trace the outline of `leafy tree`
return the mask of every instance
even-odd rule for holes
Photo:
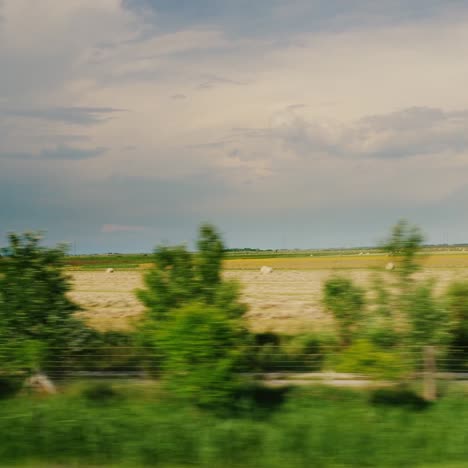
[[[324,284],[323,297],[323,301],[326,309],[332,312],[336,322],[341,340],[343,346],[348,346],[352,341],[353,336],[361,324],[362,319],[364,315],[364,308],[365,304],[364,291],[347,278],[339,276],[335,276],[328,279]]]
[[[408,297],[406,315],[409,327],[408,332],[408,337],[413,347],[420,349],[426,346],[438,346],[446,344],[449,338],[449,332],[450,322],[448,313],[441,303],[434,296],[434,288],[433,281],[428,280],[418,283]]]
[[[411,285],[412,276],[420,267],[417,261],[417,256],[420,252],[424,238],[420,229],[416,226],[412,226],[405,220],[401,220],[393,227],[389,237],[384,243],[382,247],[388,254],[394,257],[397,264],[396,272],[399,276],[400,280],[400,285],[403,289],[407,289]]]
[[[155,320],[164,320],[171,311],[188,303],[199,302],[219,307],[227,311],[233,317],[241,317],[247,309],[239,300],[239,286],[236,282],[222,280],[222,262],[225,250],[221,237],[215,228],[207,223],[200,227],[198,245],[199,251],[195,254],[190,253],[184,246],[167,247],[163,246],[157,247],[154,253],[154,266],[147,274],[144,279],[146,288],[137,291],[137,295],[147,308],[147,318]]]
[[[238,383],[237,371],[241,358],[245,353],[245,345],[248,335],[240,320],[246,310],[246,306],[239,301],[239,284],[222,279],[222,262],[224,255],[224,247],[220,236],[212,225],[202,225],[199,232],[198,251],[194,254],[187,251],[185,247],[158,247],[154,254],[154,266],[145,277],[145,288],[136,292],[148,310],[140,328],[140,336],[144,345],[150,350],[151,368],[161,372],[164,379],[178,395],[208,406],[230,400]]]
[[[79,344],[86,333],[86,327],[73,315],[80,307],[68,298],[67,293],[70,289],[70,283],[63,271],[63,259],[66,247],[47,248],[40,245],[40,235],[32,233],[21,234],[9,234],[9,247],[2,249],[2,269],[0,275],[0,366],[7,370],[34,370],[51,368],[66,357],[67,353]]]
[[[200,289],[197,281],[194,260],[192,254],[188,252],[184,246],[177,246],[173,247],[159,246],[154,253],[154,266],[145,276],[144,280],[146,288],[138,290],[137,294],[139,298],[147,308],[148,314],[148,318],[157,320],[164,319],[171,310],[189,302],[200,298]]]
[[[373,278],[371,285],[373,296],[373,306],[369,315],[368,313],[365,334],[367,339],[371,341],[374,345],[384,348],[393,347],[397,345],[400,339],[400,334],[397,329],[398,317],[395,308],[395,300],[394,296],[385,283],[383,279],[380,275],[376,274]]]
[[[217,288],[222,281],[221,275],[222,267],[222,262],[225,250],[224,246],[219,234],[213,226],[205,224],[200,227],[199,238],[197,244],[199,254],[197,260],[197,266],[200,284],[200,291],[208,303],[213,303],[215,300]]]
[[[410,225],[406,220],[401,220],[393,228],[391,234],[384,247],[387,252],[398,259],[398,264],[395,271],[399,276],[399,290],[395,293],[397,297],[393,297],[389,294],[387,298],[394,309],[398,307],[400,313],[406,321],[409,341],[415,346],[435,346],[444,343],[447,338],[447,331],[448,317],[447,312],[434,296],[434,281],[417,281],[411,276],[421,268],[416,258],[420,253],[424,237],[419,227]]]
[[[418,257],[422,246],[423,236],[419,228],[403,220],[395,225],[383,247],[390,255],[394,256],[397,267],[395,271],[399,281],[394,285],[386,283],[379,275],[375,277],[373,287],[374,306],[367,315],[363,313],[364,301],[364,292],[345,277],[333,277],[324,284],[324,301],[326,308],[334,313],[344,348],[339,360],[342,369],[346,369],[370,373],[397,377],[404,374],[410,365],[417,366],[419,362],[424,361],[424,392],[427,399],[434,399],[436,394],[435,383],[436,359],[437,352],[447,344],[449,337],[450,318],[447,309],[434,294],[434,281],[419,281],[412,276],[420,268]],[[468,302],[468,287],[457,286],[452,289],[448,303],[453,315],[462,323],[461,317]],[[402,372],[396,372],[399,365]]]

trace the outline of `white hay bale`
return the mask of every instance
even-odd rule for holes
[[[386,270],[391,271],[395,269],[395,264],[393,262],[389,262],[389,264],[388,262],[385,268]]]
[[[39,393],[51,395],[57,393],[57,389],[53,383],[45,374],[41,373],[37,373],[27,379],[25,383],[25,386]]]
[[[260,270],[260,273],[265,275],[266,274],[271,274],[273,272],[273,268],[268,266],[262,266]]]
[[[113,273],[114,271],[114,269],[112,268],[107,268],[106,271],[107,274]]]

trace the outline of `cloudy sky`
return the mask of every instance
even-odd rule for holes
[[[161,242],[192,242],[199,222],[210,221],[218,225],[230,247],[284,248],[371,245],[379,241],[397,219],[404,217],[421,226],[431,242],[468,242],[468,2],[461,0],[0,0],[0,232],[46,229],[48,242],[74,241],[78,252],[146,252]]]

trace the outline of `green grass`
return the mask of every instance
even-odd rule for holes
[[[47,399],[21,397],[0,402],[0,466],[75,466],[158,466],[168,468],[209,467],[275,468],[284,467],[383,467],[410,466],[459,468],[468,458],[468,400],[461,394],[448,395],[430,407],[417,410],[399,406],[372,406],[366,393],[317,388],[292,392],[283,405],[261,410],[247,405],[234,416],[219,416],[174,402],[145,397],[130,396],[125,393],[89,399],[75,393]]]
[[[67,256],[65,262],[67,267],[74,267],[90,269],[97,268],[135,268],[141,264],[150,263],[154,260],[151,253],[146,254],[109,254],[86,255]],[[284,258],[296,258],[309,257],[312,255],[316,257],[324,257],[340,255],[357,255],[360,251],[374,253],[378,251],[372,249],[352,249],[348,250],[307,250],[249,251],[226,251],[225,259],[261,259]]]

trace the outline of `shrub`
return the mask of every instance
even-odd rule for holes
[[[400,386],[395,388],[385,388],[377,389],[372,392],[369,400],[371,404],[379,406],[389,406],[404,407],[415,410],[421,410],[427,408],[430,404],[429,402],[410,389],[404,386]]]
[[[40,246],[40,236],[30,233],[21,235],[9,234],[9,247],[2,249],[2,272],[0,280],[0,363],[9,371],[21,370],[32,371],[41,368],[45,370],[64,360],[75,347],[79,346],[86,328],[83,323],[75,318],[74,313],[80,308],[66,295],[71,288],[68,277],[63,272],[64,245],[52,249]]]
[[[416,226],[412,226],[405,220],[400,220],[392,229],[390,236],[384,243],[382,247],[389,255],[394,256],[397,263],[396,273],[399,277],[400,281],[400,286],[404,289],[408,288],[411,284],[412,274],[417,271],[420,267],[417,261],[417,255],[420,253],[424,237],[420,229]]]
[[[322,342],[318,336],[311,334],[300,334],[290,338],[285,345],[286,353],[290,360],[291,366],[290,370],[301,371],[316,371],[321,369],[324,359],[324,351],[322,348]]]
[[[8,398],[13,396],[21,389],[22,383],[22,379],[18,377],[10,376],[0,376],[0,399]]]
[[[248,348],[247,333],[237,320],[230,319],[223,310],[203,304],[195,303],[172,311],[170,317],[161,323],[154,333],[154,339],[163,357],[163,377],[171,392],[178,397],[209,407],[229,405],[242,382],[238,374],[243,368]]]
[[[468,371],[468,281],[457,281],[450,285],[446,293],[446,306],[451,319],[449,345],[449,352],[448,361],[452,370]]]
[[[102,404],[107,402],[114,401],[120,396],[115,390],[111,384],[103,382],[92,384],[84,389],[82,393],[86,400],[99,404]]]
[[[132,334],[118,331],[108,331],[102,332],[95,330],[90,330],[81,347],[72,354],[67,364],[70,369],[81,371],[134,371],[140,369],[142,365],[142,356],[143,352],[137,347],[135,338]]]
[[[382,349],[366,339],[358,339],[349,347],[336,357],[335,370],[341,372],[345,372],[361,374],[377,379],[401,379],[408,371],[408,367],[403,356],[396,351]]]
[[[289,362],[289,358],[281,344],[266,343],[266,344],[255,348],[253,355],[253,368],[259,372],[273,372],[277,371],[290,370]]]
[[[214,227],[210,225],[201,225],[199,233],[199,238],[197,243],[199,250],[196,254],[192,254],[183,246],[168,247],[160,246],[154,251],[154,267],[148,271],[144,279],[146,288],[137,291],[137,295],[147,309],[147,319],[154,320],[164,319],[172,310],[194,302],[198,302],[216,306],[225,309],[227,313],[233,317],[241,317],[246,310],[246,306],[239,301],[239,285],[235,282],[222,280],[222,261],[224,254],[224,247],[220,236]]]
[[[355,285],[350,279],[339,276],[335,276],[330,278],[325,282],[323,292],[323,301],[327,310],[332,312],[338,328],[338,332],[343,346],[348,346],[352,341],[354,335],[360,326],[364,313],[364,304],[365,306],[364,292],[361,288]]]
[[[407,294],[406,299],[405,311],[409,327],[408,337],[414,348],[417,352],[425,346],[434,346],[447,344],[450,337],[449,333],[450,325],[449,316],[447,311],[441,302],[434,297],[433,286],[433,281],[425,281],[417,284],[410,293]]]
[[[238,375],[241,363],[246,361],[248,334],[239,322],[246,309],[245,305],[239,302],[239,284],[222,280],[222,261],[224,254],[224,247],[220,236],[215,228],[209,225],[201,225],[199,233],[197,254],[190,254],[185,247],[158,247],[155,252],[155,265],[145,277],[146,288],[137,292],[147,309],[139,331],[140,342],[148,349],[152,359],[147,363],[151,369],[158,369],[174,395],[210,407],[227,405],[233,398],[240,381]]]

